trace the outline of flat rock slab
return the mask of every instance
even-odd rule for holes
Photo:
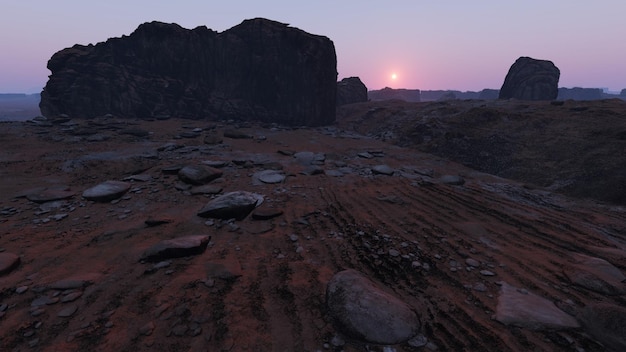
[[[61,309],[57,314],[58,317],[69,317],[71,316],[77,311],[78,307],[77,305],[70,305]]]
[[[298,152],[293,155],[297,162],[302,165],[322,165],[325,161],[326,157],[324,153],[316,153],[306,151],[302,152]]]
[[[444,175],[440,177],[440,182],[445,184],[454,185],[464,185],[466,180],[462,177],[457,175]]]
[[[620,306],[604,303],[587,305],[582,311],[579,318],[586,332],[587,332],[612,350],[617,351],[626,351],[626,308]]]
[[[575,263],[565,267],[564,273],[571,282],[576,285],[596,292],[611,295],[621,295],[626,294],[626,278],[620,270],[605,260],[576,253],[571,255],[574,262]]]
[[[82,195],[85,199],[101,202],[106,202],[114,200],[121,197],[123,195],[130,189],[131,185],[130,183],[126,182],[112,180],[108,180],[84,191]]]
[[[81,289],[88,286],[93,284],[99,280],[103,276],[98,273],[86,273],[84,274],[76,275],[68,278],[59,280],[51,283],[46,286],[50,289],[60,290],[77,289]]]
[[[496,312],[496,320],[506,325],[512,325],[527,328],[534,330],[551,329],[560,329],[577,328],[579,325],[575,318],[562,311],[551,301],[529,292],[520,290],[504,282],[502,286],[502,291],[499,297]]]
[[[178,176],[181,181],[192,184],[197,185],[202,185],[214,180],[222,176],[224,171],[209,166],[201,165],[189,165],[184,167],[178,171]]]
[[[20,257],[15,254],[6,252],[2,252],[0,255],[0,275],[4,275],[9,273],[20,265]]]
[[[396,344],[405,342],[418,333],[420,326],[419,318],[410,306],[396,297],[386,292],[362,274],[354,270],[346,270],[335,274],[328,284],[326,294],[329,311],[340,329],[349,335],[372,343],[383,344]]]
[[[257,180],[263,183],[268,184],[275,184],[284,182],[286,177],[283,172],[275,170],[265,170],[257,172],[253,175],[253,180]]]
[[[233,192],[227,193],[212,200],[205,205],[197,214],[198,216],[207,218],[230,219],[242,220],[253,210],[262,203],[264,199],[262,195],[254,193],[242,191]]]
[[[42,203],[59,200],[66,199],[74,196],[75,192],[70,190],[69,188],[46,188],[36,192],[26,195],[27,199],[33,202]]]
[[[188,191],[193,195],[197,195],[216,194],[221,193],[223,189],[221,186],[213,185],[204,185],[200,186],[193,187]]]
[[[377,165],[373,167],[372,168],[371,170],[373,174],[377,174],[390,176],[393,175],[395,170],[387,165]]]
[[[252,218],[255,220],[268,220],[279,216],[283,214],[283,210],[279,209],[270,208],[264,207],[263,207],[255,209],[252,213]]]
[[[186,236],[168,240],[164,240],[156,244],[144,251],[140,259],[142,261],[157,262],[172,258],[177,258],[201,254],[205,251],[207,246],[210,241],[211,237],[204,235],[197,235],[195,236]]]

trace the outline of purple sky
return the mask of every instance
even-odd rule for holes
[[[141,23],[154,20],[177,23],[188,29],[201,25],[221,32],[249,18],[262,17],[286,23],[311,33],[327,36],[334,42],[337,51],[339,79],[358,75],[370,90],[386,87],[399,88],[477,90],[485,88],[500,88],[510,66],[520,55],[553,61],[561,71],[560,87],[599,87],[617,91],[626,88],[626,0],[534,0],[516,1],[500,0],[382,1],[324,0],[305,2],[288,1],[124,0],[93,1],[77,0],[7,0],[0,3],[0,93],[17,92],[37,92],[44,86],[50,73],[46,67],[47,60],[57,51],[75,44],[97,43],[113,37],[130,34]],[[394,80],[390,79],[394,72],[398,77]]]

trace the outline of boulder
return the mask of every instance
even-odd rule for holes
[[[346,270],[335,274],[328,284],[326,294],[326,298],[329,312],[340,329],[346,334],[372,343],[383,344],[397,344],[405,342],[418,333],[420,326],[419,318],[410,306],[396,297],[390,294],[360,273],[354,270]]]
[[[210,242],[211,236],[199,235],[193,236],[186,236],[168,240],[164,240],[156,244],[144,251],[140,259],[141,261],[157,262],[169,259],[201,254],[205,251],[208,244]]]
[[[264,199],[262,195],[254,193],[242,191],[233,192],[227,193],[212,200],[205,205],[197,214],[198,216],[207,218],[230,219],[242,220],[253,210],[262,203]]]
[[[553,100],[557,98],[558,94],[558,83],[560,76],[560,71],[551,61],[534,59],[529,57],[519,57],[510,68],[507,74],[499,94],[499,99],[540,100]]]
[[[129,190],[132,184],[126,182],[111,180],[109,180],[88,189],[83,192],[82,196],[86,199],[94,201],[103,202],[107,202],[119,198]]]
[[[291,125],[319,126],[332,123],[335,117],[337,70],[334,44],[327,37],[310,34],[282,23],[256,17],[220,33],[202,26],[189,30],[178,25],[158,22],[144,23],[128,36],[113,38],[95,45],[75,45],[54,54],[47,64],[52,73],[41,95],[40,108],[44,116],[53,117],[65,114],[73,118],[92,118],[109,114],[131,118],[166,118],[170,116],[198,119],[220,119],[253,120]]]
[[[337,83],[337,94],[336,105],[338,106],[355,103],[364,102],[368,102],[368,92],[367,88],[360,79],[359,77],[351,77],[343,79]]]

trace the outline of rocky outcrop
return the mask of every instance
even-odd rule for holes
[[[557,98],[558,94],[558,83],[560,75],[560,71],[551,61],[543,60],[539,60],[527,57],[519,57],[511,67],[500,90],[499,97],[501,99],[540,100],[553,100]]]
[[[66,114],[74,118],[89,118],[110,114],[126,118],[160,118],[169,116],[198,119],[221,119],[254,120],[294,125],[324,125],[334,122],[337,78],[335,49],[332,41],[325,37],[311,34],[278,22],[258,18],[246,21],[220,34],[203,26],[188,30],[176,24],[153,22],[140,25],[131,35],[88,46],[78,45],[56,52],[47,64],[52,74],[42,93],[40,107],[44,116],[51,117]]]
[[[364,84],[359,77],[350,77],[343,79],[337,83],[337,94],[336,105],[339,106],[355,103],[362,102],[366,102],[368,99],[368,93],[367,88]]]

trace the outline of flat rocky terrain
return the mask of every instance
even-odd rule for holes
[[[626,349],[626,282],[626,207],[614,203],[570,197],[544,186],[494,176],[420,150],[414,145],[373,133],[363,115],[377,107],[355,104],[343,112],[337,125],[315,129],[170,119],[150,121],[110,118],[0,123],[0,344],[3,351],[539,351],[617,351]]]

